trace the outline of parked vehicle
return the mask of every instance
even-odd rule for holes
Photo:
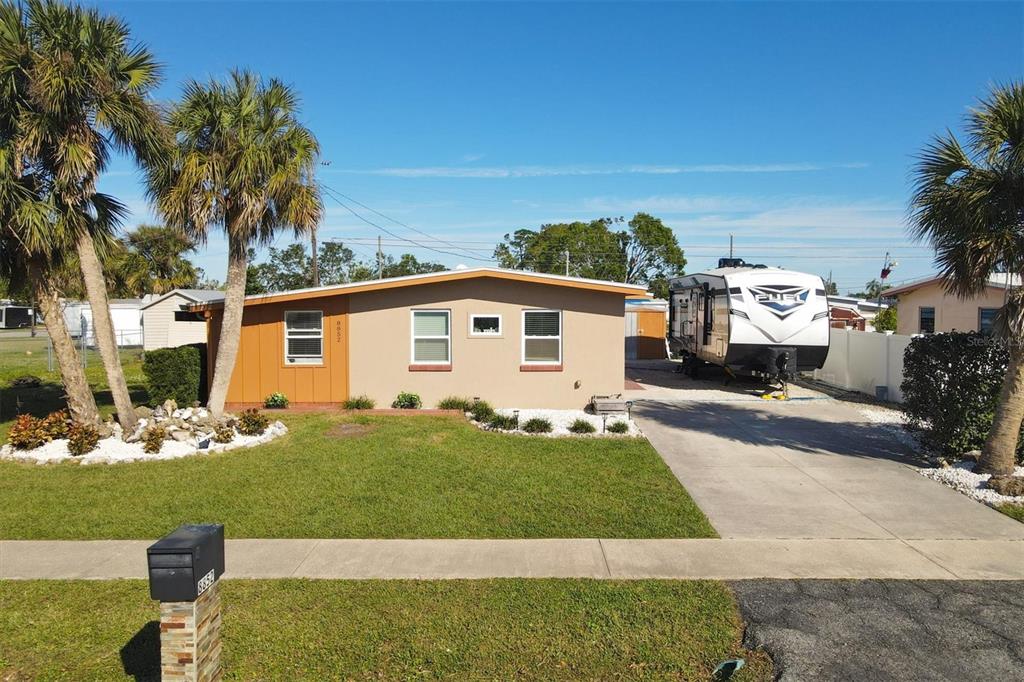
[[[798,372],[818,369],[824,364],[829,348],[829,307],[824,285],[820,276],[747,263],[741,259],[723,258],[716,269],[672,279],[670,283],[670,320],[669,343],[672,352],[685,358],[690,372],[694,374],[705,363],[722,366],[731,374],[746,374],[786,382]]]
[[[9,329],[29,327],[32,323],[33,315],[33,308],[26,306],[21,306],[10,304],[0,305],[0,328]]]

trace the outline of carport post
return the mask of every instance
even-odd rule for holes
[[[151,597],[160,601],[160,667],[162,681],[201,682],[214,682],[221,679],[221,604],[219,592],[219,580],[224,570],[224,525],[184,525],[147,548],[148,569]]]

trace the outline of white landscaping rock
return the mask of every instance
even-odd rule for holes
[[[927,477],[940,482],[976,500],[992,505],[1008,503],[1015,504],[1024,504],[1024,496],[1006,496],[986,487],[990,474],[976,474],[972,471],[976,465],[974,462],[964,461],[945,468],[920,468],[918,472]],[[1016,467],[1014,476],[1024,476],[1024,467]]]
[[[611,414],[607,415],[607,425],[617,422],[626,422],[629,426],[629,432],[624,434],[602,433],[603,416],[591,414],[582,410],[524,409],[518,409],[520,427],[529,420],[535,418],[547,419],[552,425],[552,431],[548,433],[536,434],[527,434],[521,430],[507,433],[519,433],[525,435],[532,435],[554,437],[575,436],[642,436],[641,432],[637,425],[623,413]],[[569,425],[577,419],[583,419],[594,425],[597,431],[593,434],[574,434],[568,430]],[[502,408],[494,410],[499,414],[512,417],[515,408]],[[487,428],[485,424],[476,424],[481,428]]]
[[[142,442],[126,443],[117,435],[99,440],[96,450],[79,457],[74,457],[68,452],[66,439],[58,439],[31,450],[19,450],[8,444],[0,448],[0,459],[4,459],[44,464],[73,461],[83,465],[124,463],[142,461],[160,461],[227,451],[266,443],[287,433],[288,429],[281,421],[274,421],[260,436],[246,436],[236,432],[232,442],[222,444],[211,441],[207,449],[199,449],[197,437],[191,436],[186,441],[164,440],[159,453],[151,454],[144,452]]]

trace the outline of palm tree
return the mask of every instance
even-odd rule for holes
[[[98,11],[48,0],[27,0],[25,16],[29,54],[27,99],[19,120],[18,134],[25,156],[34,160],[56,207],[75,234],[75,247],[93,317],[94,332],[122,428],[129,433],[137,421],[122,370],[110,315],[104,274],[90,227],[117,224],[125,211],[113,198],[96,192],[96,181],[106,167],[112,149],[134,154],[139,159],[152,158],[162,143],[162,130],[158,111],[147,95],[159,80],[159,68],[148,49],[131,45],[128,26],[116,18],[101,15]]]
[[[19,8],[3,2],[0,6],[0,276],[10,282],[26,282],[32,298],[42,313],[65,389],[70,415],[78,423],[95,423],[100,420],[97,407],[59,304],[61,259],[64,252],[73,248],[74,240],[68,226],[45,193],[45,175],[27,160],[20,146],[19,131],[20,118],[27,101],[31,64],[28,31]]]
[[[983,292],[990,273],[999,270],[1019,276],[1024,273],[1024,83],[1017,82],[1005,87],[997,87],[968,114],[966,145],[962,145],[951,132],[935,138],[922,152],[915,168],[915,186],[911,207],[912,229],[916,239],[927,241],[935,248],[937,262],[947,290],[965,299]],[[1024,414],[1024,288],[1008,289],[997,319],[997,331],[1008,343],[1009,361],[992,425],[983,448],[977,471],[995,474],[1013,474],[1017,443]]]
[[[315,136],[298,121],[298,98],[291,88],[276,80],[264,81],[248,71],[234,71],[226,82],[186,83],[182,101],[169,112],[167,122],[178,143],[165,162],[151,164],[148,171],[149,193],[156,207],[169,226],[179,229],[199,241],[205,240],[211,227],[221,227],[228,240],[228,266],[222,325],[208,401],[211,412],[218,417],[223,413],[227,390],[236,359],[241,329],[249,248],[270,242],[279,230],[291,227],[298,238],[317,225],[324,209],[314,175],[319,146]]]
[[[190,288],[196,285],[198,274],[195,266],[185,255],[195,250],[195,244],[180,232],[164,226],[141,225],[120,240],[111,245],[103,260],[108,279],[108,289],[114,292],[122,292],[125,297],[140,297],[146,294],[163,294],[178,288]]]

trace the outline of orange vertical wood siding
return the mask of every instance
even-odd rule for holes
[[[667,330],[666,317],[664,311],[639,311],[637,320],[638,334],[637,358],[642,359],[660,359],[666,357],[665,339]]]
[[[287,303],[247,306],[244,310],[239,350],[228,391],[227,403],[259,403],[272,393],[281,391],[294,403],[342,402],[348,398],[348,296],[331,296]],[[286,365],[284,354],[284,313],[291,310],[319,310],[323,312],[323,365]],[[213,310],[209,325],[208,368],[212,380],[222,319],[222,310]]]

